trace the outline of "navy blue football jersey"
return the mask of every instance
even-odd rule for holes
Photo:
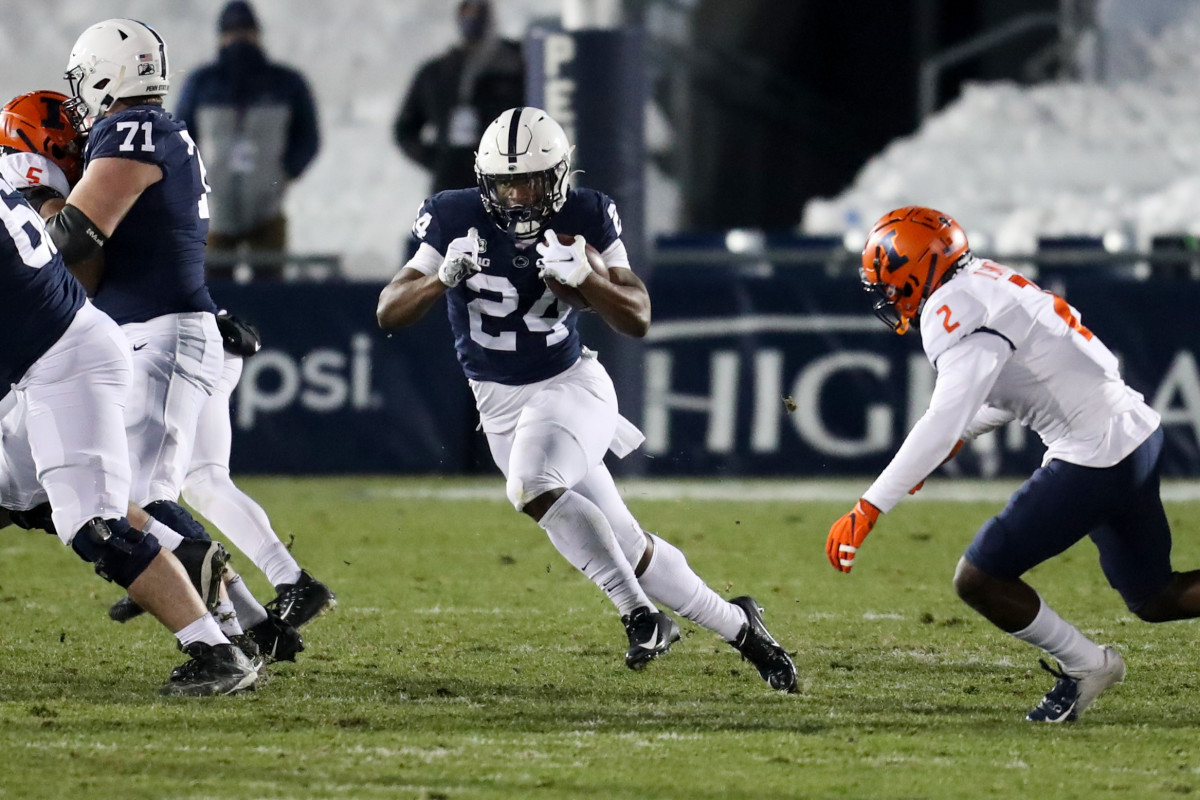
[[[84,154],[85,165],[98,158],[128,158],[160,166],[164,178],[146,188],[104,246],[104,276],[93,302],[119,323],[140,322],[171,313],[217,310],[205,284],[205,241],[208,230],[208,191],[202,161],[185,125],[155,105],[143,105],[118,112],[98,120],[89,134]]]
[[[483,243],[480,249],[480,272],[447,291],[449,317],[459,361],[468,378],[518,386],[553,377],[574,364],[581,354],[576,311],[556,298],[538,276],[538,255],[533,244],[522,249],[488,217],[476,188],[439,192],[423,203],[413,227],[413,236],[444,255],[450,242],[475,226]],[[559,234],[582,235],[589,244],[603,252],[620,238],[620,224],[614,201],[592,189],[572,189],[562,209],[549,221],[549,227]]]
[[[82,286],[71,276],[47,232],[40,216],[9,183],[0,178],[0,294],[0,397],[4,397],[35,361],[45,353],[63,334],[87,298]]]

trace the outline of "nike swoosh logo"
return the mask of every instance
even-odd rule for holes
[[[652,650],[657,648],[659,639],[659,626],[656,624],[649,644],[644,643],[639,645],[642,649]]]
[[[146,347],[148,343],[143,343],[139,345],[134,345],[132,348],[133,351],[139,351]]]

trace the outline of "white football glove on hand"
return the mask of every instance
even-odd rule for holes
[[[467,235],[453,240],[449,244],[443,261],[438,270],[438,279],[448,288],[455,288],[462,280],[479,272],[481,268],[478,262],[479,246],[479,241],[477,229],[473,227],[468,230]]]
[[[541,257],[538,262],[539,269],[538,276],[544,280],[548,277],[553,277],[561,283],[571,287],[578,287],[593,271],[587,257],[585,240],[581,235],[576,235],[572,244],[567,245],[560,242],[553,230],[547,229],[545,233],[545,241],[536,245],[536,249]]]

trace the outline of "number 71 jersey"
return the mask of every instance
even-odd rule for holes
[[[953,347],[971,346],[973,336],[996,336],[1006,343],[1011,353],[985,400],[988,405],[1012,412],[1017,420],[1036,431],[1047,446],[1046,460],[1057,458],[1086,466],[1111,466],[1158,427],[1159,417],[1120,376],[1118,359],[1081,321],[1079,313],[1063,299],[1039,287],[1012,269],[978,258],[930,295],[921,313],[921,338],[928,358],[936,369],[939,357]]]
[[[476,227],[481,241],[479,256],[481,271],[446,292],[449,316],[458,359],[468,379],[522,386],[555,376],[574,364],[582,353],[576,326],[577,312],[557,299],[538,275],[536,241],[520,248],[507,233],[499,229],[486,212],[477,189],[442,191],[424,202],[412,229],[414,237],[444,256],[450,242]],[[620,220],[612,200],[600,192],[584,188],[571,190],[562,209],[550,221],[549,228],[560,234],[580,235],[602,253],[620,239]]]

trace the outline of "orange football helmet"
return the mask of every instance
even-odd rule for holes
[[[42,90],[26,93],[14,98],[0,109],[0,150],[38,153],[47,157],[63,170],[69,183],[73,185],[80,178],[82,169],[82,142],[63,109],[68,99],[66,95],[54,91]]]
[[[878,317],[898,334],[905,334],[919,314],[928,296],[972,258],[965,232],[951,217],[933,209],[916,206],[910,206],[891,211],[881,217],[872,228],[863,251],[860,272],[864,289],[878,297],[873,309]]]

